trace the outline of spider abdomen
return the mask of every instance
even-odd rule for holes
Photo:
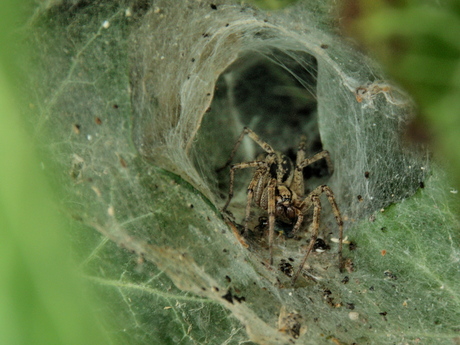
[[[289,185],[291,182],[293,174],[293,164],[290,158],[280,152],[276,152],[275,158],[274,162],[270,164],[269,170],[270,176],[275,179],[276,179],[278,183],[285,183]]]

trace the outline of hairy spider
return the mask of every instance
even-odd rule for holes
[[[326,194],[339,228],[339,242],[338,253],[340,270],[342,266],[343,221],[332,191],[327,185],[321,185],[304,197],[304,184],[303,169],[314,162],[324,158],[328,166],[330,172],[332,172],[332,164],[328,151],[321,151],[310,158],[306,158],[305,145],[306,141],[304,135],[300,142],[297,154],[295,167],[290,159],[285,155],[276,151],[249,128],[245,127],[238,139],[227,162],[219,171],[227,167],[231,162],[245,135],[248,136],[266,152],[264,157],[255,161],[232,164],[230,171],[230,178],[229,197],[223,208],[224,213],[233,196],[235,170],[250,168],[257,168],[247,189],[247,201],[245,214],[243,235],[248,231],[248,224],[252,202],[268,212],[270,265],[273,263],[272,249],[276,219],[288,223],[295,223],[291,233],[295,234],[299,229],[308,210],[313,206],[313,217],[311,238],[306,252],[292,282],[294,284],[315,244],[319,230],[320,213],[322,208],[320,198],[321,194]]]

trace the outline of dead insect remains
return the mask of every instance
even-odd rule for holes
[[[229,166],[245,135],[249,137],[267,153],[260,159],[249,162],[233,164],[230,169],[230,177],[229,198],[221,211],[225,212],[233,196],[235,170],[255,168],[255,171],[247,189],[247,201],[245,214],[243,235],[248,232],[248,224],[252,203],[268,212],[269,240],[270,264],[274,264],[272,251],[276,220],[287,223],[294,223],[292,235],[298,231],[308,210],[313,206],[313,218],[311,238],[308,247],[299,267],[292,280],[294,285],[306,261],[316,242],[319,230],[321,206],[320,196],[324,193],[332,207],[335,218],[339,228],[339,244],[338,249],[339,265],[342,269],[343,221],[332,190],[326,185],[319,186],[305,196],[303,169],[307,166],[321,159],[325,159],[330,172],[332,172],[332,164],[328,151],[321,151],[310,158],[306,158],[306,138],[302,137],[299,145],[295,164],[285,155],[275,150],[250,129],[245,127],[237,141],[226,164],[217,171],[220,171]]]

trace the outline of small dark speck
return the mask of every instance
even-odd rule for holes
[[[355,305],[352,303],[347,303],[346,308],[352,310],[356,309],[355,308]]]
[[[82,126],[78,124],[74,124],[73,127],[73,129],[76,134],[80,134],[81,127]]]
[[[363,201],[363,197],[360,195],[358,195],[357,198],[358,201],[361,202]]]
[[[281,272],[282,272],[289,277],[292,277],[294,273],[292,265],[288,262],[285,261],[287,260],[282,259],[280,265],[279,263],[279,268]]]
[[[195,62],[195,58],[193,58],[192,57],[191,62]]]
[[[228,280],[226,281],[230,283],[231,282],[231,278],[227,275],[226,274],[225,279]]]
[[[214,4],[212,4],[210,5],[211,9],[216,10],[217,10],[217,6]]]
[[[385,270],[387,271],[384,271],[384,275],[390,279],[395,280],[397,280],[397,276],[390,271],[389,270]]]
[[[118,109],[120,107],[116,104],[114,104],[113,107],[114,109]]]
[[[319,238],[315,241],[314,248],[313,246],[314,251],[324,251],[329,249],[329,247],[325,242],[323,239]]]
[[[422,187],[422,189],[425,188],[425,185],[423,181],[420,181],[419,185],[421,189]]]
[[[374,291],[375,290],[374,286],[372,286],[368,289],[371,291]]]
[[[367,170],[364,174],[364,175],[366,179],[369,178],[370,174]]]
[[[343,284],[347,284],[349,281],[349,277],[347,276],[345,276],[342,281]]]
[[[223,249],[223,252],[226,253],[229,251],[227,249]]]
[[[128,166],[126,161],[120,156],[119,159],[120,165],[124,168],[126,168]]]
[[[102,120],[98,117],[95,117],[95,122],[97,125],[101,125],[102,124]]]
[[[195,207],[193,206],[195,205],[191,204],[188,206],[192,209]]]
[[[330,47],[326,44],[322,44],[321,47],[323,49],[327,49]]]
[[[293,258],[289,258],[287,259],[291,262],[294,262],[294,259]]]
[[[356,250],[357,246],[358,245],[354,242],[352,240],[349,244],[349,250],[351,251]]]
[[[206,288],[205,287],[201,287],[202,291],[206,291]]]
[[[209,34],[207,33],[203,33],[202,35],[204,38],[209,37]]]
[[[229,26],[229,23],[228,23],[224,26],[227,27]]]
[[[233,304],[233,297],[230,290],[227,293],[221,297],[226,300],[232,304]]]
[[[384,234],[385,233],[387,232],[387,228],[386,227],[382,227],[381,230]]]

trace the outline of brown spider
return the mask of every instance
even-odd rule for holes
[[[305,137],[302,137],[297,153],[295,169],[291,160],[283,154],[276,151],[249,128],[245,127],[238,139],[232,151],[229,159],[223,167],[217,170],[222,170],[230,164],[245,135],[247,135],[267,153],[263,159],[231,165],[230,174],[229,198],[223,208],[224,213],[233,197],[234,175],[237,169],[256,168],[252,179],[247,190],[247,202],[245,214],[243,234],[247,232],[252,201],[261,208],[268,211],[270,264],[273,264],[272,248],[275,226],[275,218],[288,223],[296,222],[291,233],[296,233],[299,229],[306,213],[313,206],[313,214],[312,233],[308,248],[294,277],[292,283],[296,281],[318,237],[321,207],[320,195],[325,193],[332,207],[339,229],[339,244],[338,253],[340,270],[342,266],[343,221],[332,191],[327,185],[320,185],[304,198],[304,185],[303,168],[321,159],[325,158],[330,172],[332,172],[332,164],[328,151],[322,151],[309,158],[305,158]]]

